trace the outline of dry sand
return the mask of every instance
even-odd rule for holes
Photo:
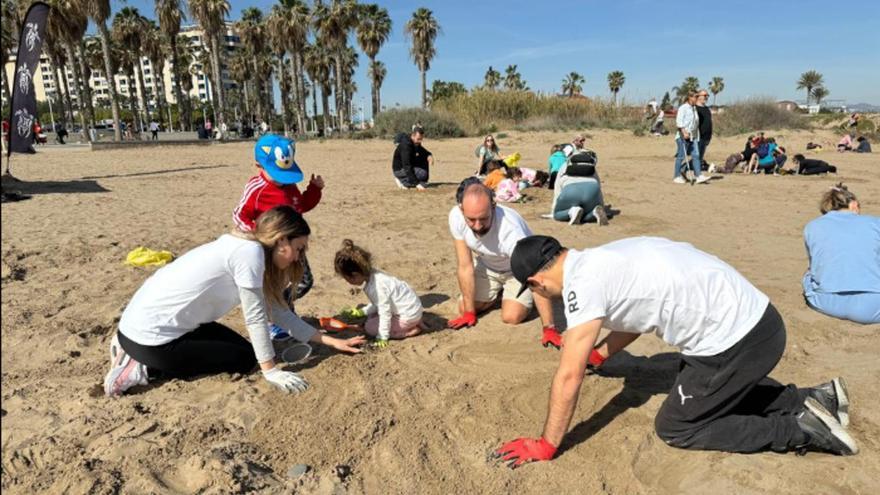
[[[94,152],[53,149],[13,160],[13,170],[33,199],[2,205],[2,486],[7,493],[224,493],[245,491],[315,493],[770,493],[867,494],[880,492],[880,330],[828,318],[805,307],[799,282],[807,264],[802,238],[803,225],[818,215],[817,198],[835,181],[842,179],[862,198],[864,214],[880,215],[880,165],[876,156],[825,152],[817,155],[841,167],[840,177],[727,176],[705,187],[672,184],[672,138],[635,137],[625,132],[595,131],[588,144],[598,152],[606,199],[621,212],[606,229],[541,220],[551,196],[548,190],[528,191],[534,201],[516,206],[536,232],[554,235],[571,247],[588,247],[629,236],[656,235],[687,241],[728,261],[772,298],[788,325],[788,347],[773,377],[807,386],[840,374],[847,378],[854,404],[851,431],[863,450],[858,456],[773,454],[741,455],[676,450],[665,445],[653,432],[653,419],[675,374],[676,356],[655,337],[643,337],[612,365],[618,378],[586,377],[571,432],[556,460],[511,471],[488,459],[501,441],[540,434],[558,352],[539,347],[540,324],[536,319],[518,326],[503,325],[496,312],[482,318],[477,328],[457,332],[440,329],[455,312],[454,252],[446,220],[457,182],[473,170],[474,139],[426,140],[437,159],[432,178],[438,185],[423,193],[395,190],[389,175],[392,143],[388,140],[300,142],[297,159],[306,172],[325,176],[325,199],[307,217],[313,228],[309,258],[316,276],[315,287],[297,306],[303,315],[324,316],[366,299],[332,274],[332,255],[346,236],[372,250],[381,268],[409,282],[424,298],[433,332],[354,358],[321,350],[300,370],[313,386],[303,395],[285,395],[269,387],[258,375],[164,382],[110,401],[99,388],[108,366],[108,344],[122,309],[138,286],[155,270],[123,266],[126,252],[141,245],[180,254],[231,229],[231,212],[253,170],[251,144],[233,144]],[[505,151],[521,151],[524,165],[543,167],[550,144],[567,141],[568,135],[514,133],[499,140]],[[781,133],[782,144],[799,151],[811,140],[833,141],[833,134]],[[716,162],[740,148],[745,136],[714,140],[709,155]],[[297,481],[285,474],[297,462],[313,468]],[[334,474],[337,464],[352,468],[345,482]],[[243,331],[237,310],[223,321]]]

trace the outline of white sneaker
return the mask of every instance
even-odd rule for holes
[[[569,225],[576,225],[581,223],[584,212],[583,208],[578,206],[573,206],[568,210],[568,214],[570,219],[569,221]]]
[[[695,182],[698,184],[707,183],[710,181],[711,177],[708,176],[708,174],[703,174],[698,177]]]
[[[406,189],[406,187],[402,184],[398,178],[394,177],[395,182],[398,188],[401,189]]]
[[[547,214],[542,214],[541,213],[540,218],[545,219],[553,219],[554,217],[555,216],[551,213],[545,213]]]
[[[709,174],[713,174],[716,172],[717,168],[715,164],[711,162],[708,168],[708,172]]]
[[[673,182],[677,184],[684,184],[688,182],[681,176],[678,176],[673,179]]]
[[[115,335],[111,342],[110,350],[111,356],[111,368],[104,380],[104,386],[105,394],[110,397],[118,396],[131,387],[138,385],[148,385],[148,380],[147,367],[130,357],[122,348],[119,344],[118,337]]]
[[[604,205],[597,205],[592,211],[593,215],[596,219],[598,226],[608,226],[608,218],[605,209]]]

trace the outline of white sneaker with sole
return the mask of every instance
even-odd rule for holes
[[[673,182],[677,184],[684,184],[688,182],[681,176],[678,176],[673,179]]]
[[[708,183],[709,182],[711,178],[707,175],[701,175],[694,181],[698,184]]]
[[[569,225],[577,225],[581,223],[584,212],[583,208],[578,206],[572,206],[568,211],[569,216],[570,220],[569,221]]]
[[[597,225],[600,226],[608,226],[608,218],[605,209],[604,205],[597,205],[592,211],[593,215],[596,219]]]
[[[104,380],[104,389],[107,396],[113,397],[118,396],[131,387],[138,385],[147,385],[148,381],[147,368],[144,364],[139,363],[128,355],[119,344],[118,337],[114,336],[111,342],[110,350],[111,356],[111,368]]]

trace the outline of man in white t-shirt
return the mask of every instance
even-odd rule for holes
[[[562,300],[568,324],[560,364],[552,384],[548,416],[541,438],[520,438],[504,445],[496,452],[514,467],[526,462],[552,459],[570,424],[588,362],[600,369],[603,361],[645,333],[654,333],[669,344],[681,348],[682,360],[677,378],[654,423],[658,434],[668,445],[686,449],[738,452],[820,450],[848,456],[859,450],[844,428],[848,423],[848,399],[842,378],[807,390],[783,385],[767,376],[781,358],[785,345],[785,325],[768,298],[728,264],[685,243],[647,237],[625,239],[582,251],[565,249],[552,237],[532,236],[519,241],[511,258],[511,269],[518,280],[535,294]],[[602,326],[612,331],[593,349]]]
[[[534,302],[544,326],[542,344],[546,346],[553,345],[558,348],[561,344],[561,337],[553,325],[552,306],[547,298],[540,296],[534,297],[530,291],[519,292],[519,285],[510,270],[510,258],[517,241],[532,234],[525,221],[515,210],[495,204],[493,191],[484,185],[476,178],[467,178],[460,184],[456,197],[458,204],[452,208],[449,214],[449,228],[453,237],[458,262],[457,275],[461,291],[460,308],[461,316],[449,322],[449,327],[455,329],[473,326],[477,321],[477,314],[488,310],[494,305],[501,292],[502,296],[501,319],[508,324],[518,324],[525,320]]]

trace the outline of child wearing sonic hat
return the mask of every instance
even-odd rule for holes
[[[255,157],[256,165],[261,171],[247,182],[242,196],[233,214],[234,223],[238,229],[247,232],[253,231],[257,218],[265,212],[277,206],[284,205],[292,206],[298,213],[303,214],[313,209],[321,200],[324,182],[321,176],[312,174],[305,192],[301,193],[296,184],[304,179],[304,175],[295,160],[295,143],[292,139],[273,134],[266,134],[257,141],[255,147]],[[304,256],[302,260],[304,270],[303,277],[296,289],[296,300],[304,295],[312,288],[313,278],[307,261]]]

